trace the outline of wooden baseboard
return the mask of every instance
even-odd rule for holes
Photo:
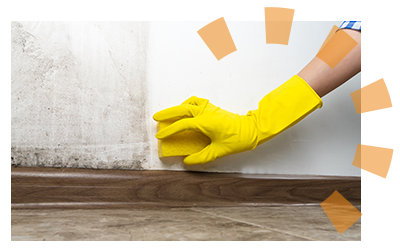
[[[154,207],[160,206],[179,207],[210,206],[262,206],[285,205],[318,205],[336,190],[340,193],[354,205],[361,205],[361,177],[325,176],[275,175],[259,175],[191,172],[183,171],[152,171],[108,170],[80,169],[72,168],[13,167],[11,167],[11,202],[12,208],[128,208],[149,206]]]

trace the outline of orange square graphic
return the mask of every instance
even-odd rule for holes
[[[237,50],[228,28],[226,23],[223,17],[222,17],[208,24],[199,30],[198,29],[198,33],[203,40],[214,55],[218,61],[233,52]]]
[[[321,50],[334,35],[337,31],[339,28],[338,26],[334,25],[329,33],[321,47],[320,47],[319,51],[321,51]]]
[[[294,9],[281,8],[275,7],[265,7],[265,19],[266,41],[267,44],[277,44],[288,45],[291,30],[293,19],[294,13]]]
[[[289,43],[290,31],[292,28],[292,21],[265,21],[265,36],[267,44],[279,44],[288,45]]]
[[[359,89],[355,91],[350,93],[351,99],[353,99],[354,107],[356,109],[356,113],[359,114],[361,114],[361,89]]]
[[[341,234],[345,231],[357,221],[363,214],[356,208],[336,190],[324,201],[320,205],[335,227],[340,234]]]
[[[392,158],[393,153],[393,149],[384,148],[364,145],[358,144],[355,156],[352,165],[353,165],[367,171],[377,175],[381,177],[386,178],[389,170]]]
[[[357,114],[392,107],[391,99],[386,85],[383,79],[379,80],[351,93],[351,95]]]
[[[322,60],[332,68],[333,68],[358,44],[352,37],[342,30],[340,30],[335,33],[323,47],[317,54],[316,56]]]
[[[279,7],[264,7],[264,17],[265,21],[293,21],[295,10],[291,8]]]

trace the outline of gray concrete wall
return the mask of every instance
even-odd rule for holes
[[[148,23],[142,22],[109,22],[103,23],[85,22],[11,22],[12,44],[11,60],[12,64],[11,120],[12,134],[11,148],[12,164],[27,166],[51,166],[141,169],[143,164],[148,161],[149,147],[145,117],[147,110],[147,91],[146,87]]]

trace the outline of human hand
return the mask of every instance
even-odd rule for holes
[[[211,139],[211,143],[198,153],[191,154],[184,159],[185,165],[191,165],[204,164],[220,157],[253,149],[257,144],[257,131],[253,119],[249,116],[235,114],[219,108],[212,104],[206,99],[200,98],[193,96],[180,105],[163,110],[157,113],[153,116],[154,120],[159,121],[174,119],[180,119],[180,120],[161,130],[156,134],[156,138],[163,139],[174,134],[187,130],[193,130],[201,132]]]
[[[285,130],[296,124],[318,108],[322,107],[323,103],[321,99],[305,80],[296,75],[268,94],[259,102],[258,109],[249,111],[246,115],[240,115],[229,112],[213,105],[206,99],[200,98],[193,96],[180,105],[163,110],[157,113],[153,117],[155,121],[162,121],[172,119],[181,119],[156,133],[156,138],[163,139],[174,134],[187,130],[193,130],[201,132],[211,139],[211,144],[206,147],[198,153],[191,154],[184,159],[184,163],[188,165],[204,164],[220,157],[253,149],[258,145],[264,143]]]

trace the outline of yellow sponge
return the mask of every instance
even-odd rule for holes
[[[183,132],[176,134],[162,140],[158,140],[158,152],[159,158],[165,157],[176,156],[185,156],[201,151],[205,147],[211,143],[211,139],[203,134],[204,133],[188,130]],[[172,123],[176,121],[163,121],[157,123],[157,131],[172,124]]]

